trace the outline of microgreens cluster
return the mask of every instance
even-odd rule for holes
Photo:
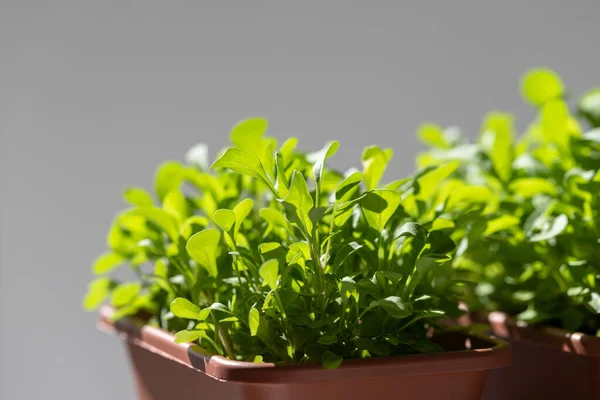
[[[454,279],[450,258],[456,247],[447,234],[448,224],[421,215],[425,202],[439,183],[458,166],[457,162],[429,168],[412,177],[379,186],[393,150],[370,146],[362,153],[362,171],[352,170],[342,174],[324,166],[338,149],[338,142],[331,142],[318,152],[303,153],[296,150],[297,139],[291,138],[278,147],[276,139],[265,136],[267,122],[259,117],[240,122],[231,132],[232,147],[225,150],[208,169],[206,147],[199,146],[189,151],[186,164],[171,161],[160,166],[155,177],[156,200],[144,189],[134,188],[125,191],[125,199],[132,207],[117,216],[108,235],[109,252],[98,258],[93,269],[100,277],[91,283],[83,305],[93,310],[108,298],[116,310],[115,318],[146,312],[152,316],[149,322],[175,333],[178,342],[195,342],[212,353],[247,361],[320,361],[327,369],[337,367],[343,359],[443,351],[428,335],[440,317],[456,318],[460,313],[457,300],[467,282]],[[128,264],[140,279],[134,282],[118,282],[106,275],[121,264]]]
[[[444,129],[432,124],[423,125],[419,130],[419,137],[432,148],[418,158],[420,167],[436,166],[451,161],[461,163],[426,205],[430,213],[442,211],[453,228],[452,237],[458,245],[454,263],[460,274],[479,283],[468,300],[471,310],[506,311],[529,323],[543,323],[594,334],[600,329],[600,200],[598,194],[600,187],[600,119],[600,89],[590,91],[579,101],[576,113],[569,111],[566,93],[561,79],[551,70],[541,68],[528,71],[521,80],[522,97],[537,109],[537,117],[517,139],[513,115],[500,112],[489,113],[484,119],[478,141],[470,144],[455,128]]]

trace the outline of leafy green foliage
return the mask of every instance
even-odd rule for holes
[[[528,71],[523,77],[521,91],[525,99],[537,108],[538,116],[518,139],[514,133],[513,117],[505,113],[493,112],[485,116],[478,144],[470,144],[453,130],[433,129],[429,123],[417,133],[431,149],[418,157],[420,168],[432,168],[447,164],[451,159],[460,162],[460,166],[441,184],[433,189],[429,198],[423,198],[424,217],[442,215],[454,223],[451,237],[459,244],[453,263],[458,275],[480,283],[467,298],[471,310],[504,310],[527,322],[549,324],[594,334],[600,329],[600,291],[598,284],[600,269],[600,202],[598,194],[600,187],[600,136],[596,128],[584,133],[586,122],[590,128],[598,127],[600,104],[597,89],[586,93],[577,106],[581,121],[569,111],[562,82],[558,75],[549,69],[539,68]],[[463,156],[465,148],[472,152],[468,158]]]
[[[234,147],[224,150],[208,170],[207,148],[197,145],[187,155],[188,164],[169,162],[162,165],[155,176],[156,199],[141,189],[128,189],[124,196],[132,208],[116,216],[108,236],[109,251],[97,260],[93,269],[101,276],[124,264],[131,266],[140,281],[119,283],[102,276],[92,284],[84,305],[91,310],[110,297],[120,317],[144,311],[153,315],[149,322],[175,333],[177,342],[196,342],[209,351],[240,361],[292,361],[317,360],[326,368],[337,368],[343,359],[442,351],[426,334],[441,318],[459,316],[458,299],[465,284],[454,279],[450,261],[455,249],[446,220],[436,222],[444,230],[418,223],[423,210],[421,197],[455,170],[459,163],[448,163],[382,187],[380,183],[393,151],[373,146],[363,151],[363,170],[342,174],[327,167],[326,162],[338,151],[338,141],[330,142],[319,151],[307,154],[296,150],[297,140],[292,137],[278,148],[276,139],[265,136],[267,121],[259,118],[239,122],[230,134]]]

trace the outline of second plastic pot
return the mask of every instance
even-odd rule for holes
[[[577,399],[600,399],[600,338],[580,333],[574,333],[550,327],[531,327],[521,322],[517,322],[506,314],[494,311],[486,316],[475,316],[472,320],[489,323],[493,334],[510,342],[513,350],[513,362],[509,367],[491,371],[484,391],[483,400]]]

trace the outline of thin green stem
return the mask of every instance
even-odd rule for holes
[[[196,280],[193,275],[191,269],[187,268],[176,259],[177,258],[172,257],[168,257],[168,259],[171,263],[177,270],[177,271],[183,275],[190,288],[194,286]]]
[[[329,229],[329,235],[332,235],[334,227],[335,227],[335,215],[337,210],[338,202],[336,201],[332,212],[330,224]],[[332,240],[330,238],[327,243],[325,254],[325,260],[327,260],[328,259]]]
[[[227,355],[229,359],[235,360],[235,355],[232,345],[231,347],[230,338],[228,332],[224,329],[222,325],[220,325],[218,329],[219,333],[219,336],[224,346]]]
[[[281,310],[282,316],[282,322],[285,334],[290,346],[292,349],[292,354],[295,354],[295,347],[291,337],[289,328],[287,322],[287,315],[284,309],[283,304],[283,303],[278,292],[274,290],[274,296]]]

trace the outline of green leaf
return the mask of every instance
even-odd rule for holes
[[[185,168],[178,162],[170,161],[172,162],[166,162],[160,165],[156,172],[154,180],[154,187],[158,197],[161,202],[172,189],[178,187],[184,178],[185,174]]]
[[[159,278],[155,280],[157,285],[162,289],[170,293],[174,294],[172,288],[169,283],[168,269],[166,263],[160,259],[155,262],[154,274]]]
[[[364,181],[368,191],[375,189],[378,185],[387,167],[387,166],[393,155],[393,150],[388,148],[388,149],[383,150],[377,146],[369,146],[363,151],[362,158]]]
[[[144,189],[135,187],[131,187],[126,189],[124,193],[124,198],[126,202],[134,206],[153,206],[153,200],[150,194]]]
[[[317,340],[317,343],[328,345],[336,344],[338,341],[338,339],[336,335],[330,334],[320,336]]]
[[[410,306],[403,302],[401,298],[397,296],[390,296],[383,299],[374,302],[368,307],[371,308],[380,307],[386,310],[391,317],[399,319],[404,318],[410,315],[412,311]]]
[[[271,290],[277,290],[277,282],[279,271],[279,263],[276,259],[271,259],[262,264],[259,270],[259,275]]]
[[[184,331],[180,331],[175,334],[175,343],[187,343],[194,342],[204,335],[204,331],[202,330],[182,330]]]
[[[174,188],[166,195],[163,201],[163,209],[170,214],[180,223],[181,223],[187,218],[189,213],[187,201],[185,197],[178,188]]]
[[[237,236],[238,232],[241,227],[243,222],[248,216],[251,212],[254,205],[254,201],[250,198],[246,198],[237,204],[233,209],[235,216],[235,235]]]
[[[561,214],[553,220],[551,225],[548,229],[537,234],[532,235],[529,239],[530,242],[536,242],[548,240],[553,238],[557,236],[563,232],[567,227],[569,223],[568,217],[564,214]]]
[[[419,127],[417,131],[417,135],[422,142],[430,146],[437,148],[446,150],[450,148],[450,144],[445,137],[443,129],[439,126],[435,124],[424,124]]]
[[[93,272],[98,275],[102,275],[112,271],[127,260],[122,256],[113,252],[107,252],[98,257],[95,261],[93,267]]]
[[[323,175],[323,170],[327,159],[333,156],[337,151],[339,147],[339,141],[331,141],[326,144],[324,148],[317,152],[311,154],[307,157],[309,161],[314,163],[313,168],[313,172],[315,180],[317,186],[317,190],[320,190],[320,187]]]
[[[263,145],[263,138],[268,128],[268,122],[265,118],[257,117],[244,120],[235,125],[230,134],[230,141],[237,147],[243,149],[248,149],[258,156],[262,153]]]
[[[186,299],[181,297],[178,297],[171,302],[170,306],[170,310],[173,314],[179,318],[197,320],[201,311],[200,308]]]
[[[444,255],[453,251],[456,246],[452,239],[447,234],[442,231],[432,231],[428,233],[427,242],[430,244],[429,253],[432,254]]]
[[[402,200],[401,195],[395,191],[385,190],[375,190],[367,193],[360,201],[360,205],[367,220],[369,225],[378,232],[381,232],[400,204]]]
[[[492,112],[485,117],[482,129],[483,133],[482,142],[490,142],[485,144],[495,172],[503,182],[507,182],[511,179],[512,172],[513,152],[512,148],[514,137],[514,117],[509,114],[496,112]]]
[[[290,188],[288,194],[282,201],[286,212],[286,216],[288,220],[299,228],[308,236],[312,231],[313,225],[309,216],[309,212],[313,207],[314,203],[303,175],[299,171],[294,171],[292,177]]]
[[[282,166],[287,167],[290,163],[293,156],[293,152],[297,145],[298,141],[297,137],[290,137],[282,144],[278,152],[282,157],[285,164]]]
[[[509,189],[516,194],[525,198],[530,198],[536,195],[541,194],[556,195],[557,190],[554,184],[546,179],[534,177],[530,177],[524,178],[517,179],[511,182],[509,186]]]
[[[520,224],[520,219],[514,216],[510,215],[503,215],[490,221],[488,221],[486,229],[483,235],[488,236],[497,232],[503,231],[518,225]]]
[[[236,215],[234,211],[226,209],[220,209],[215,212],[213,216],[213,220],[222,230],[229,233],[236,223]]]
[[[213,311],[220,311],[226,314],[231,314],[231,312],[228,307],[221,303],[215,302],[208,307],[201,310],[197,318],[200,321],[205,321],[210,315]]]
[[[88,286],[88,290],[84,298],[83,303],[83,307],[88,311],[92,311],[97,309],[107,298],[110,294],[114,285],[114,283],[108,278],[103,277],[93,280]]]
[[[254,307],[253,306],[250,310],[249,315],[249,324],[250,332],[251,336],[256,336],[257,333],[260,325],[260,312]]]
[[[228,148],[223,155],[212,164],[210,168],[212,170],[215,168],[226,168],[243,175],[246,175],[260,179],[270,188],[274,190],[274,187],[266,173],[260,160],[254,152],[250,150],[238,148]]]
[[[276,177],[275,187],[281,198],[287,196],[290,184],[287,178],[284,165],[283,157],[278,151],[275,156]]]
[[[429,199],[436,190],[442,181],[449,177],[460,165],[460,161],[450,161],[452,162],[445,163],[425,173],[417,179],[420,190],[418,194],[421,199]]]
[[[285,215],[279,210],[272,208],[264,208],[259,210],[259,216],[264,220],[270,224],[276,227],[288,227],[288,222],[285,217]]]
[[[212,277],[216,277],[218,273],[216,257],[219,249],[218,248],[221,237],[221,233],[217,230],[213,228],[209,228],[197,233],[190,237],[187,242],[186,249],[190,257],[205,269]]]
[[[561,78],[553,71],[546,68],[534,68],[526,72],[522,78],[521,83],[521,94],[527,101],[536,106],[540,106],[549,101],[558,98],[562,96],[564,92],[564,88]]]
[[[541,121],[545,138],[550,142],[557,143],[562,148],[568,147],[570,134],[569,129],[569,111],[568,106],[564,100],[551,100],[543,105],[541,113]]]
[[[127,214],[141,217],[153,223],[166,233],[167,233],[171,240],[175,241],[178,235],[178,227],[175,218],[168,212],[157,207],[151,206],[143,206],[130,210]]]
[[[127,283],[123,283],[117,286],[114,290],[112,294],[111,301],[112,305],[116,307],[122,307],[130,303],[137,297],[140,292],[142,288],[140,283],[136,282]]]
[[[209,221],[206,217],[200,216],[195,215],[186,219],[181,226],[179,234],[185,240],[189,239],[189,237],[207,227],[209,223]]]
[[[340,249],[336,254],[335,259],[333,265],[334,270],[341,266],[350,256],[360,250],[363,246],[358,243],[354,241],[347,244]]]
[[[407,222],[400,227],[395,233],[394,238],[407,237],[413,237],[418,239],[423,242],[425,242],[427,232],[420,224],[412,222]]]
[[[343,360],[344,359],[340,356],[328,350],[323,353],[321,360],[322,366],[326,369],[334,369],[338,368],[341,364]]]
[[[263,256],[265,260],[271,259],[275,259],[285,261],[286,251],[280,243],[274,242],[266,242],[259,245],[259,253]]]
[[[580,112],[589,120],[592,125],[596,127],[600,126],[600,86],[585,93],[580,99],[578,107]]]
[[[339,183],[335,191],[336,200],[342,203],[349,201],[354,193],[358,190],[359,186],[362,181],[363,175],[361,172],[354,172],[346,178]]]
[[[229,317],[219,320],[219,323],[234,323],[239,321],[239,319],[237,317],[233,316],[231,317]]]

